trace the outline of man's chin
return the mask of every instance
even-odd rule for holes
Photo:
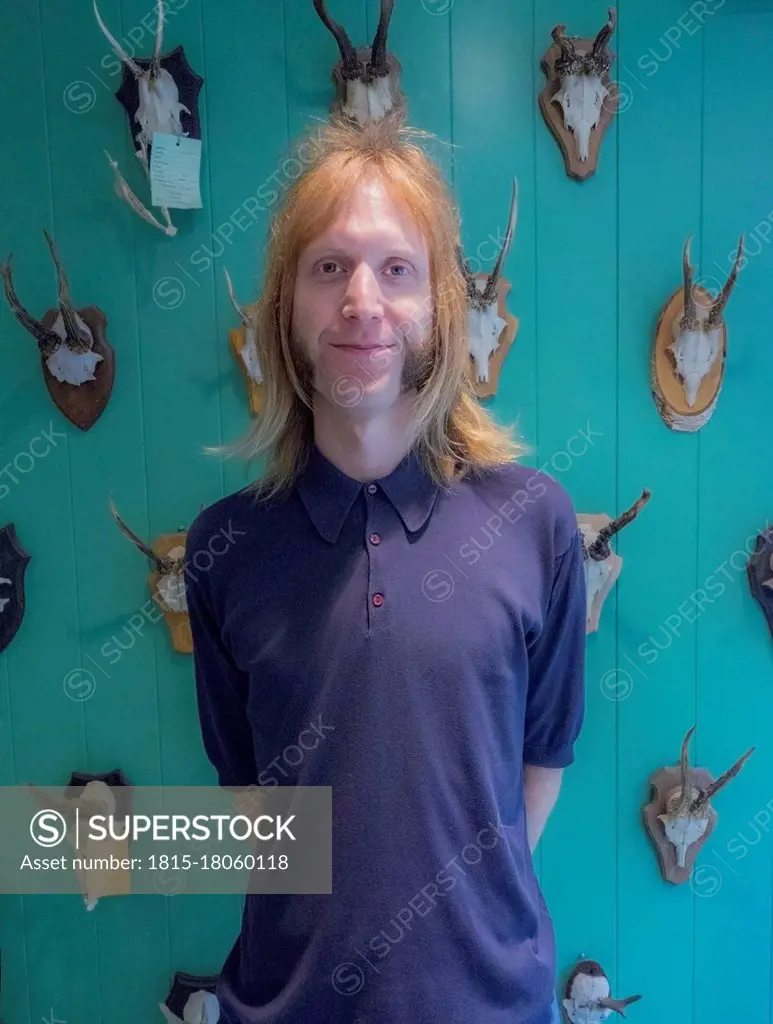
[[[318,381],[315,389],[323,399],[343,409],[375,410],[383,410],[398,403],[403,396],[412,390],[392,374],[384,373],[370,377],[362,374],[343,373],[334,378]]]

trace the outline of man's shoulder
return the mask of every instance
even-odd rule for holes
[[[229,546],[237,543],[238,539],[247,536],[254,528],[256,520],[256,501],[254,491],[249,485],[243,489],[223,497],[202,509],[190,525],[186,536],[186,554],[189,561],[193,559],[195,553],[206,551],[213,553],[213,547],[223,549],[224,541],[228,541]]]
[[[486,472],[484,476],[471,481],[473,487],[484,491],[486,503],[497,510],[504,522],[519,523],[526,526],[536,543],[543,543],[553,550],[553,557],[558,557],[567,550],[578,531],[577,515],[573,501],[567,489],[553,477],[540,470],[518,462],[511,462]]]

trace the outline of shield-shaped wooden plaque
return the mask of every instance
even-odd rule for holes
[[[497,283],[497,311],[499,315],[506,323],[499,336],[497,348],[489,359],[489,381],[477,382],[474,358],[470,355],[470,370],[474,393],[479,398],[493,397],[497,392],[501,372],[504,361],[515,340],[520,321],[507,310],[507,297],[512,285],[505,279],[500,277]],[[475,279],[483,288],[489,279],[490,274],[482,272],[474,275]]]
[[[754,550],[747,564],[747,575],[751,592],[753,596],[761,606],[771,633],[773,636],[773,528],[770,528],[757,536]]]
[[[7,648],[20,628],[25,613],[25,596],[24,579],[26,567],[31,557],[21,548],[13,523],[0,529],[0,653]]]
[[[175,971],[171,987],[164,1004],[175,1017],[182,1021],[185,1006],[189,998],[197,991],[205,991],[215,995],[219,975],[203,975],[199,976],[179,971]]]
[[[666,803],[669,793],[681,786],[681,771],[679,765],[670,767],[664,767],[652,774],[649,779],[652,790],[652,800],[643,807],[644,824],[657,851],[660,870],[664,879],[675,884],[681,884],[689,879],[698,853],[711,836],[718,819],[718,814],[713,807],[709,806],[709,820],[705,833],[698,839],[687,847],[684,867],[680,867],[677,862],[677,850],[667,838],[664,827],[658,816],[666,813]],[[690,785],[706,790],[713,780],[713,776],[704,768],[688,768]]]
[[[587,161],[580,161],[574,133],[565,126],[563,110],[553,98],[561,87],[561,81],[555,70],[555,62],[561,52],[560,46],[554,42],[546,51],[541,61],[541,67],[548,81],[539,95],[539,105],[544,120],[560,147],[564,159],[567,176],[577,181],[585,181],[596,172],[603,138],[619,107],[619,95],[616,84],[611,81],[608,71],[602,77],[602,83],[609,91],[602,104],[599,122],[590,134]],[[594,42],[593,38],[579,38],[573,40],[578,55],[585,54],[592,49]]]
[[[78,799],[88,799],[84,793],[86,785],[93,781],[104,782],[109,788],[116,803],[114,815],[118,826],[132,811],[132,784],[119,768],[99,774],[79,772],[73,772],[61,796],[50,793],[32,784],[26,786],[42,808],[56,810],[68,821],[73,818]],[[79,868],[75,867],[87,909],[93,910],[99,899],[106,896],[131,894],[131,875],[128,869]],[[82,806],[79,811],[78,847],[74,849],[74,856],[89,860],[115,857],[124,863],[130,856],[128,838],[118,839],[111,837],[99,841],[88,838],[87,813]],[[75,830],[68,830],[68,840],[73,841]]]
[[[184,133],[190,138],[201,139],[201,130],[198,103],[198,98],[204,79],[193,71],[188,62],[181,44],[160,60],[161,67],[169,72],[178,88],[180,103],[187,107],[190,112],[181,111],[180,122]],[[126,111],[136,152],[141,150],[136,138],[141,128],[135,119],[140,103],[138,82],[124,62],[122,63],[123,75],[120,87],[114,95]],[[149,69],[151,63],[150,59],[133,58],[136,64],[143,70]]]
[[[55,404],[66,418],[81,430],[86,431],[92,427],[106,407],[111,396],[115,374],[115,354],[107,339],[106,333],[107,317],[98,307],[89,306],[76,311],[90,329],[94,342],[92,351],[103,357],[94,369],[94,379],[77,385],[59,381],[48,369],[45,359],[41,357],[42,368],[47,388]],[[48,310],[41,323],[50,330],[58,315],[59,310]]]
[[[148,578],[148,584],[154,600],[162,611],[170,632],[173,646],[178,653],[193,654],[193,643],[189,617],[187,613],[169,610],[161,599],[158,590],[160,575],[157,571],[153,571]],[[185,547],[186,537],[186,532],[179,532],[161,535],[151,545],[152,552],[160,558],[166,557],[176,547]]]

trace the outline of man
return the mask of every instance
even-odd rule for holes
[[[247,895],[240,936],[223,966],[218,993],[225,1021],[253,1024],[549,1024],[558,1020],[553,929],[530,858],[550,813],[582,723],[585,598],[581,541],[571,500],[554,480],[513,461],[522,449],[478,404],[470,388],[465,286],[456,262],[459,222],[438,170],[406,130],[387,118],[361,129],[335,120],[319,132],[314,160],[292,189],[273,226],[257,323],[265,387],[263,411],[242,449],[269,459],[262,481],[203,510],[188,534],[189,559],[223,528],[236,538],[206,574],[191,568],[187,584],[203,742],[222,786],[332,786],[333,884],[329,895]]]

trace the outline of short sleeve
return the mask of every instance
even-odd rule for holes
[[[553,579],[548,606],[540,633],[529,649],[529,676],[525,717],[523,763],[561,769],[574,761],[573,747],[583,723],[585,698],[585,647],[586,597],[582,537],[578,528],[569,546],[554,562]]]
[[[186,591],[193,643],[193,657],[198,710],[205,753],[216,770],[219,785],[223,787],[255,785],[257,776],[251,726],[247,716],[248,677],[235,664],[223,641],[220,629],[212,613],[204,583],[206,576],[194,567],[186,567]]]

